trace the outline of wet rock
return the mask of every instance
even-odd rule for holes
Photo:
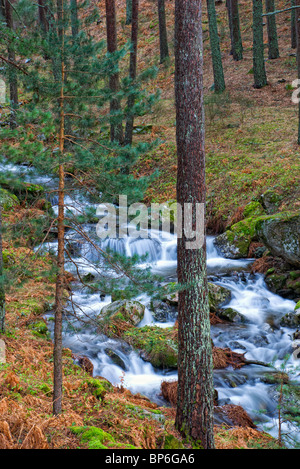
[[[105,351],[106,355],[108,355],[114,363],[114,364],[118,366],[125,371],[127,370],[126,366],[124,362],[114,350],[107,348],[103,351]]]
[[[300,309],[297,305],[299,304],[297,304],[295,310],[292,312],[288,313],[281,318],[280,324],[283,326],[292,327],[296,327],[300,325]]]
[[[218,314],[218,318],[219,316],[220,318],[233,323],[244,323],[245,321],[245,317],[237,311],[232,308],[224,308],[226,309],[221,309]]]
[[[220,308],[226,303],[230,301],[231,297],[231,292],[230,290],[226,288],[209,282],[208,284],[208,288],[209,300],[210,311],[215,313],[221,311]]]
[[[175,308],[173,307],[167,302],[162,301],[158,300],[152,300],[150,303],[150,309],[155,320],[155,321],[165,323],[163,322],[167,322],[172,319],[173,320],[177,318],[178,314]]]

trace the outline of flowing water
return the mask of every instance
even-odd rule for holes
[[[222,348],[228,347],[237,352],[244,353],[247,359],[268,363],[273,362],[274,366],[279,369],[287,354],[291,355],[286,366],[293,370],[299,363],[292,355],[292,335],[294,330],[279,326],[281,316],[294,310],[295,302],[283,298],[269,291],[261,274],[252,275],[250,271],[251,259],[232,260],[223,258],[215,248],[213,237],[207,237],[207,267],[210,280],[231,290],[232,298],[227,306],[237,311],[246,319],[244,324],[223,324],[212,326],[211,332],[214,345]],[[95,333],[96,324],[84,325],[79,321],[73,320],[71,325],[66,321],[63,340],[65,347],[69,347],[75,354],[88,356],[94,367],[94,375],[103,376],[115,385],[122,384],[133,392],[140,392],[159,404],[167,405],[160,395],[160,385],[163,380],[176,380],[177,374],[173,371],[164,371],[155,369],[141,358],[137,352],[123,342]],[[259,365],[247,365],[239,370],[227,369],[214,371],[214,379],[219,398],[220,405],[230,403],[241,405],[261,428],[266,424],[276,424],[278,399],[274,385],[266,383],[264,378],[269,369]],[[86,224],[83,229],[90,235],[95,237],[95,241],[102,249],[109,248],[127,256],[148,254],[148,260],[153,272],[163,276],[166,282],[176,281],[177,253],[177,244],[175,235],[151,231],[149,239],[112,239],[102,242],[95,235],[95,224]],[[69,231],[67,236],[74,263],[66,260],[66,270],[76,273],[78,268],[81,274],[91,273],[97,276],[101,274],[101,254],[76,233]],[[75,284],[72,296],[73,308],[78,318],[86,319],[95,317],[103,307],[111,302],[111,296],[88,292]],[[165,327],[173,325],[175,320],[159,323],[155,321],[149,308],[150,298],[145,295],[136,298],[146,306],[145,315],[139,327],[149,324]],[[81,213],[89,203],[78,194],[77,197],[67,198],[66,202],[73,213]],[[55,251],[58,244],[54,241],[43,247]],[[57,211],[57,199],[52,197],[53,210]],[[268,431],[275,436],[277,430],[276,426]],[[146,264],[139,267],[146,268]]]

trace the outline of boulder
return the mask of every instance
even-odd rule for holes
[[[2,188],[0,188],[0,203],[2,207],[3,210],[6,211],[17,205],[21,204],[20,203],[16,195],[15,195],[11,193],[7,190]]]
[[[102,308],[102,309],[98,317],[99,320],[110,321],[117,320],[115,321],[121,320],[126,322],[130,325],[135,326],[143,319],[145,310],[145,306],[137,301],[131,300],[120,300],[112,303]]]
[[[221,306],[230,301],[231,297],[231,291],[223,287],[210,282],[208,282],[208,287],[209,301],[210,311],[215,313],[220,311]]]
[[[277,193],[274,190],[270,189],[265,192],[265,193],[261,195],[260,200],[263,207],[266,211],[268,214],[272,214],[278,212],[279,207],[283,199],[283,196]]]
[[[289,212],[283,212],[275,215],[263,218],[256,224],[256,231],[259,238],[274,256],[278,256],[282,258],[290,264],[295,266],[300,267],[300,214],[293,214]]]

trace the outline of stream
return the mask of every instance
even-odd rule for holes
[[[250,269],[253,259],[230,260],[222,257],[214,245],[214,237],[207,236],[207,267],[209,280],[230,290],[232,294],[231,300],[226,306],[238,311],[245,319],[245,323],[219,324],[211,327],[212,340],[215,346],[225,348],[244,354],[246,359],[268,363],[273,362],[275,367],[279,369],[286,356],[291,355],[286,365],[291,369],[295,369],[300,363],[292,355],[292,335],[295,330],[279,326],[280,318],[295,309],[295,302],[281,297],[269,291],[261,274],[251,274]],[[160,405],[168,405],[159,393],[162,380],[177,380],[177,372],[173,371],[154,369],[151,364],[146,362],[128,344],[95,333],[95,325],[84,325],[73,318],[72,322],[66,321],[63,336],[63,346],[71,349],[74,354],[88,356],[94,367],[94,374],[107,378],[114,385],[122,385],[135,393],[141,393]],[[238,370],[230,368],[214,371],[214,382],[219,398],[219,405],[231,403],[242,406],[261,429],[268,431],[272,436],[277,436],[277,413],[278,397],[276,393],[276,385],[265,382],[264,378],[269,369],[259,365],[247,365]],[[176,236],[151,230],[149,239],[110,239],[102,242],[96,235],[96,224],[86,224],[83,228],[102,249],[108,247],[120,253],[130,256],[134,254],[143,255],[147,253],[153,273],[163,276],[166,282],[176,281],[177,253]],[[65,234],[72,249],[72,257],[77,266],[67,259],[65,269],[76,276],[77,267],[81,275],[91,273],[96,276],[101,274],[101,257],[98,251],[90,245],[76,233],[70,230]],[[111,297],[89,292],[76,282],[73,286],[72,298],[78,318],[95,317],[103,307],[111,302]],[[136,299],[146,306],[144,318],[138,327],[154,324],[160,327],[168,327],[174,325],[174,319],[162,323],[155,321],[149,308],[150,298],[145,294]],[[79,192],[73,191],[71,197],[65,197],[69,210],[76,214],[91,205]],[[47,181],[24,168],[25,179],[45,185]],[[45,243],[43,249],[55,251],[57,247],[57,241]],[[120,359],[121,366],[106,353],[108,349],[114,352]],[[57,212],[57,198],[52,196],[51,201],[54,212]]]

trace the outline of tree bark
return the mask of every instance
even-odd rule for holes
[[[161,64],[165,62],[169,57],[168,43],[167,32],[166,22],[165,5],[165,0],[158,0],[158,5],[159,27],[160,49],[160,62]]]
[[[106,17],[107,39],[107,48],[108,52],[112,54],[117,51],[117,36],[116,17],[115,0],[105,0],[106,10]],[[120,87],[119,82],[119,73],[112,73],[109,78],[109,86],[112,94],[114,95],[110,103],[110,110],[112,115],[117,112],[121,110],[121,105],[119,99],[115,96],[118,91]],[[111,123],[111,142],[116,141],[121,145],[123,141],[123,132],[122,121],[117,123]]]
[[[137,72],[137,55],[138,33],[138,20],[139,0],[132,0],[132,16],[131,47],[130,58],[129,75],[133,85],[136,78]],[[134,116],[132,111],[135,101],[135,96],[132,92],[127,103],[128,113],[126,121],[125,138],[124,145],[131,145],[132,143],[133,134]]]
[[[232,33],[232,53],[234,60],[239,61],[243,59],[243,48],[240,28],[239,11],[238,0],[229,0],[231,5],[231,11]]]
[[[217,24],[217,20],[215,6],[215,0],[207,0],[207,5],[209,25],[210,43],[213,68],[214,76],[214,84],[215,92],[223,92],[225,89],[225,82],[222,61],[218,31]]]
[[[268,58],[271,59],[275,59],[279,58],[279,51],[277,33],[276,19],[276,15],[267,16],[268,43]],[[270,13],[275,11],[275,0],[266,0],[266,13]]]
[[[263,22],[262,15],[263,11],[262,4],[262,0],[253,0],[253,61],[254,83],[254,88],[261,88],[267,85],[267,80],[265,68],[264,53],[263,30]]]
[[[77,0],[70,0],[71,14],[71,26],[73,39],[75,40],[78,35],[79,31],[79,26],[78,9]]]
[[[126,0],[126,25],[127,25],[131,24],[132,18],[132,1],[134,0]]]
[[[178,241],[178,283],[187,287],[179,293],[178,334],[179,353],[178,358],[178,399],[176,419],[176,426],[183,436],[190,438],[206,449],[214,447],[213,422],[213,370],[206,268],[206,248],[188,249],[186,233]],[[175,86],[176,108],[176,133],[178,162],[177,185],[177,201],[183,208],[185,203],[191,203],[194,211],[198,204],[205,204],[205,167],[204,134],[203,77],[202,11],[202,3],[198,0],[176,0],[175,5]],[[185,222],[185,215],[183,215],[183,225]]]
[[[60,117],[59,144],[60,156],[61,160],[59,166],[58,209],[57,227],[58,231],[57,273],[56,282],[55,316],[54,337],[54,348],[53,352],[54,364],[54,377],[53,400],[53,414],[56,415],[60,414],[62,410],[62,389],[63,383],[62,360],[62,332],[63,310],[64,278],[64,253],[65,249],[64,204],[64,180],[65,178],[63,160],[65,133],[64,93],[65,73],[65,68],[63,59],[64,41],[64,35],[63,18],[64,14],[63,7],[63,0],[57,0],[57,13],[59,22],[58,27],[58,31],[61,42],[61,80],[60,103]]]

